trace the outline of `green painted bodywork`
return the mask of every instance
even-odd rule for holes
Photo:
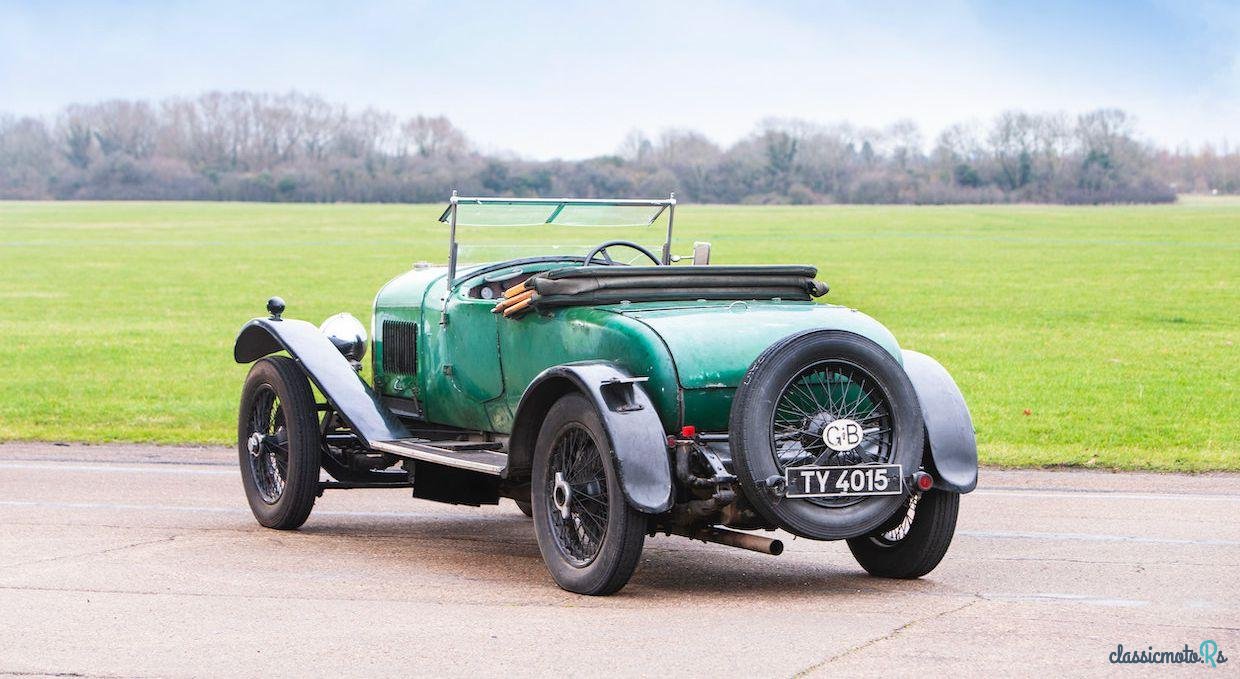
[[[632,375],[649,377],[644,386],[669,433],[688,423],[703,431],[726,431],[733,394],[757,355],[777,341],[798,332],[816,329],[844,330],[868,337],[901,361],[899,346],[890,332],[871,317],[846,307],[796,301],[655,302],[560,308],[510,319],[491,313],[495,300],[471,299],[464,294],[477,281],[460,284],[445,304],[445,268],[426,268],[413,270],[389,282],[376,296],[372,330],[375,385],[382,395],[418,399],[428,422],[509,434],[514,414],[526,388],[541,371],[554,365],[591,360],[610,361]],[[383,371],[382,323],[388,319],[418,323],[416,375],[388,374]]]

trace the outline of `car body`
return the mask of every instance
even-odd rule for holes
[[[846,539],[864,568],[877,575],[915,578],[935,567],[950,542],[959,497],[977,484],[976,448],[967,406],[947,372],[930,357],[902,349],[885,326],[855,309],[813,301],[828,291],[811,266],[710,266],[708,245],[696,245],[692,265],[674,265],[672,234],[675,200],[603,200],[460,198],[454,194],[441,220],[451,225],[448,266],[416,265],[377,292],[371,322],[373,387],[359,377],[367,335],[356,320],[340,314],[319,327],[282,317],[283,301],[270,301],[271,317],[252,320],[240,331],[234,353],[237,362],[257,362],[244,391],[237,438],[250,505],[263,525],[292,529],[306,519],[316,494],[330,487],[412,487],[415,498],[481,505],[509,497],[533,516],[540,548],[557,583],[572,591],[598,595],[618,590],[634,570],[644,535],[664,532],[777,554],[783,543],[749,531],[779,528],[812,539]],[[608,241],[585,255],[549,254],[471,265],[458,264],[457,230],[464,205],[483,223],[530,210],[541,223],[634,211],[649,225],[666,216],[666,238],[660,255],[629,241]],[[621,265],[611,254],[625,247],[652,261],[650,266]],[[308,383],[316,385],[323,401],[304,414]]]

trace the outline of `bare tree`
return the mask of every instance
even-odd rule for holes
[[[452,125],[447,118],[441,116],[433,117],[417,116],[406,121],[401,129],[406,147],[411,148],[416,155],[425,158],[437,157],[456,158],[468,152],[468,143],[464,134]]]
[[[616,154],[578,161],[528,161],[507,153],[484,155],[474,150],[465,134],[443,116],[416,116],[399,120],[388,112],[371,109],[355,111],[313,95],[298,93],[208,92],[192,98],[173,98],[157,103],[117,100],[65,107],[50,125],[37,119],[0,116],[0,197],[141,198],[331,201],[419,201],[440,199],[450,188],[513,195],[566,194],[592,196],[676,191],[688,200],[723,202],[982,202],[1030,200],[1077,202],[1174,200],[1173,185],[1187,189],[1240,192],[1240,152],[1230,146],[1160,151],[1138,140],[1134,120],[1119,110],[1099,110],[1074,117],[1009,110],[986,125],[962,124],[942,130],[928,154],[919,127],[904,119],[879,129],[792,119],[765,119],[750,134],[724,148],[692,129],[666,130],[653,137],[636,130],[625,137]]]
[[[52,150],[54,146],[51,136],[43,122],[31,117],[18,118],[0,114],[0,193],[7,187],[14,197],[39,197],[30,189],[54,171],[55,154]]]

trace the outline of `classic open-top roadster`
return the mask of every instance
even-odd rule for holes
[[[235,342],[235,361],[253,364],[241,394],[238,435],[241,472],[248,502],[261,525],[285,530],[300,527],[324,489],[410,487],[414,497],[460,504],[493,504],[508,496],[533,520],[537,542],[553,580],[568,591],[603,595],[620,589],[634,572],[646,536],[662,532],[779,555],[783,543],[750,531],[777,529],[815,540],[845,540],[863,569],[878,577],[913,578],[930,572],[949,549],[960,496],[976,486],[977,454],[969,413],[953,380],[933,358],[900,348],[889,330],[857,310],[813,302],[828,291],[811,266],[710,266],[709,244],[697,243],[691,257],[672,254],[673,198],[665,200],[571,200],[456,197],[440,218],[449,225],[448,266],[417,265],[380,289],[373,308],[373,387],[359,376],[369,340],[361,322],[343,313],[319,326],[282,317],[284,301],[268,301],[269,316],[247,322]],[[667,219],[661,253],[627,240],[607,240],[579,255],[552,248],[542,254],[477,265],[458,264],[458,237],[465,226],[542,225],[554,228],[649,225]]]

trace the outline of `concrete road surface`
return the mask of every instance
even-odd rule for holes
[[[919,581],[887,581],[865,577],[843,544],[791,540],[780,558],[667,537],[650,539],[635,579],[618,596],[591,599],[559,591],[544,571],[528,520],[510,502],[479,509],[414,501],[400,490],[328,492],[302,531],[278,532],[257,527],[244,501],[233,452],[222,449],[0,444],[0,674],[76,676],[675,676],[1048,675],[1161,675],[1168,667],[1110,664],[1109,655],[1122,643],[1126,649],[1183,650],[1213,639],[1231,662],[1178,670],[1220,677],[1240,670],[1240,476],[984,471],[980,490],[964,498],[956,540],[941,567]]]

